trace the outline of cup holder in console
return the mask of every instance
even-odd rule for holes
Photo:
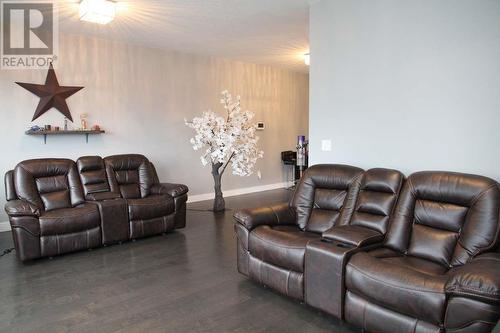
[[[321,242],[328,243],[335,245],[337,247],[341,248],[345,248],[349,249],[354,247],[351,245],[339,242],[338,241],[327,238],[321,238]]]
[[[329,243],[333,243],[334,241],[330,239],[326,238],[321,238],[321,242]]]

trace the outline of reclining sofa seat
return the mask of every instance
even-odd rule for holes
[[[114,179],[116,180],[112,163],[110,168],[106,168],[104,159],[98,156],[85,156],[80,158],[76,161],[83,186],[86,200],[96,201],[110,200],[123,197],[118,185],[114,187],[114,191],[112,191],[110,184],[115,184]],[[147,160],[146,156],[135,154],[129,154],[127,155],[119,155],[111,156],[105,159],[117,161],[118,160],[126,161],[129,158],[142,160],[146,165],[149,164],[149,168],[147,171],[152,180],[151,189],[151,193],[162,195],[168,195],[173,198],[175,210],[174,221],[175,229],[180,229],[185,227],[186,223],[186,204],[188,197],[188,188],[186,185],[174,183],[160,183],[154,164]],[[107,182],[109,177],[111,177],[111,181]]]
[[[405,177],[400,171],[390,169],[374,168],[364,172],[361,178],[360,189],[354,201],[354,209],[351,216],[324,232],[321,239],[307,243],[305,262],[305,300],[307,304],[333,315],[340,319],[344,318],[343,307],[345,292],[344,276],[346,264],[352,255],[363,250],[380,246],[384,239],[389,226],[389,221],[395,208]]]
[[[368,332],[427,332],[490,332],[500,315],[500,254],[492,251],[498,248],[500,191],[498,183],[485,177],[447,172],[419,172],[410,176],[404,186],[383,247],[355,254],[347,263],[346,274],[345,319]]]
[[[141,155],[119,155],[109,157],[107,165],[100,156],[87,156],[79,158],[77,163],[66,159],[46,159],[30,160],[19,163],[14,170],[6,172],[5,185],[7,203],[5,208],[10,220],[17,256],[22,261],[105,245],[164,232],[185,227],[186,217],[187,186],[180,184],[160,183],[153,164]],[[135,195],[138,187],[140,195]]]
[[[315,165],[307,170],[302,178],[290,203],[261,208],[240,210],[235,213],[235,229],[238,240],[238,268],[239,272],[286,295],[302,300],[304,299],[304,272],[306,247],[313,242],[319,242],[323,235],[339,225],[349,234],[348,228],[354,229],[349,233],[360,233],[358,238],[368,233],[373,240],[381,241],[385,232],[388,216],[396,200],[397,194],[378,193],[381,188],[387,188],[387,176],[391,177],[396,183],[394,191],[398,192],[402,181],[402,176],[399,172],[383,169],[370,170],[365,177],[362,169],[343,165]],[[358,201],[361,183],[363,194]],[[341,230],[337,235],[341,237]]]
[[[359,192],[354,200],[354,208],[352,213],[348,219],[341,220],[339,224],[323,233],[324,238],[332,240],[355,247],[360,247],[377,243],[381,243],[384,239],[389,226],[389,221],[394,209],[405,178],[401,172],[396,170],[379,168],[374,168],[364,172],[362,176]]]
[[[185,220],[175,219],[175,210],[176,206],[173,198],[179,195],[173,195],[176,190],[164,185],[160,184],[154,168],[147,158],[141,155],[128,154],[130,155],[117,155],[104,158],[104,162],[109,185],[112,192],[120,194],[122,198],[126,200],[128,208],[129,224],[129,238],[134,239],[151,235],[164,233],[185,225]],[[180,193],[180,195],[185,195],[187,191],[187,187],[178,185]],[[184,202],[184,213],[185,211],[185,200]]]
[[[97,247],[101,244],[100,217],[96,206],[85,201],[75,162],[67,159],[45,159],[41,160],[29,160],[19,163],[13,171],[9,171],[6,175],[6,189],[8,202],[6,208],[12,228],[13,237],[18,256],[21,260],[25,260],[48,256],[52,256],[68,252]]]
[[[327,230],[352,211],[352,201],[359,189],[359,179],[363,170],[355,167],[340,165],[333,167],[322,165],[317,165],[307,169],[296,190],[290,204],[283,204],[262,208],[242,210],[235,212],[235,229],[238,240],[238,268],[239,272],[286,295],[300,300],[304,300],[304,259],[306,246],[309,241],[321,239],[321,233]]]

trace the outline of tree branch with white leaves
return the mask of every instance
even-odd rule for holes
[[[234,100],[228,91],[223,91],[221,100],[220,101],[226,112],[226,117],[222,117],[210,110],[203,112],[202,117],[196,117],[191,121],[185,121],[187,126],[191,128],[195,131],[195,135],[190,141],[194,150],[204,150],[201,159],[202,165],[221,163],[222,168],[221,175],[229,165],[231,165],[232,173],[241,176],[248,176],[253,173],[253,169],[258,159],[263,157],[263,151],[258,149],[257,144],[259,138],[256,134],[256,125],[251,121],[255,115],[249,111],[242,111],[239,96]]]

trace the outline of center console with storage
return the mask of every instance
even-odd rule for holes
[[[354,246],[325,238],[318,241],[309,242],[306,247],[305,270],[305,302],[310,305],[323,311],[339,318],[343,318],[343,303],[345,288],[343,278],[347,261],[351,255],[360,250]]]

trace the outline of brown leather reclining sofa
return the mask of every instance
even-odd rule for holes
[[[284,294],[302,301],[370,332],[420,333],[441,332],[490,332],[500,317],[500,255],[499,251],[500,187],[496,181],[480,176],[448,172],[420,172],[410,175],[407,180],[399,171],[384,169],[363,170],[346,165],[317,165],[308,169],[299,184],[290,203],[261,208],[239,210],[234,215],[236,222],[238,271]]]
[[[160,183],[154,165],[145,156],[129,154],[106,157],[88,156],[79,158],[76,163],[68,159],[39,159],[23,161],[5,175],[5,182],[7,203],[5,209],[9,217],[17,256],[22,261],[66,253],[168,232],[185,226],[187,193],[188,189],[185,185]]]

